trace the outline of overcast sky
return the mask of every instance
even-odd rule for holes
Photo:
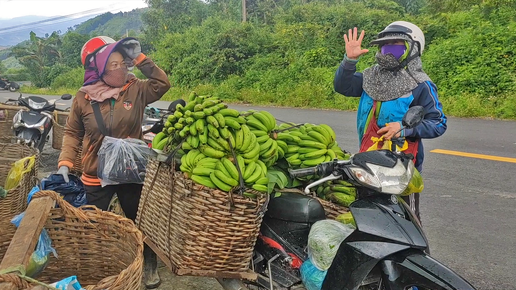
[[[47,16],[62,16],[89,11],[85,14],[102,13],[109,11],[115,13],[121,11],[129,11],[136,8],[148,7],[143,0],[0,0],[0,19],[9,19],[22,16],[34,15]],[[85,16],[84,14],[79,16]]]

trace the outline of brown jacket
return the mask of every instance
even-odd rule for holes
[[[148,58],[142,54],[137,60],[137,67],[149,80],[136,79],[126,85],[115,102],[111,117],[111,99],[100,103],[100,107],[106,128],[111,128],[113,138],[142,138],[142,123],[144,111],[147,105],[160,99],[170,89],[170,84],[164,71],[159,68]],[[70,113],[65,128],[62,150],[59,159],[59,166],[67,166],[71,168],[81,145],[82,147],[82,157],[83,171],[82,180],[85,185],[94,186],[101,185],[97,177],[98,153],[104,137],[100,132],[88,96],[79,91],[73,101]]]

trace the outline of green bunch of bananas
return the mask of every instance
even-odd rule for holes
[[[276,135],[276,140],[285,142],[288,146],[285,155],[286,160],[292,168],[302,168],[315,166],[323,162],[327,162],[335,159],[346,160],[350,158],[349,154],[343,152],[341,148],[337,144],[335,132],[331,127],[325,124],[316,125],[307,123],[300,126],[293,127],[297,125],[290,123],[282,123],[278,128],[278,132]]]
[[[262,192],[267,192],[267,166],[260,159],[260,147],[256,141],[256,137],[246,124],[247,120],[236,110],[228,108],[218,97],[202,96],[192,93],[189,97],[186,106],[177,105],[175,113],[168,117],[163,132],[157,135],[153,144],[153,148],[162,149],[173,140],[180,140],[176,144],[182,141],[181,150],[186,154],[182,155],[180,170],[195,182],[210,188],[217,188],[227,192],[240,185],[240,174],[246,186]]]
[[[345,207],[349,207],[350,204],[356,200],[356,188],[351,184],[345,181],[341,180],[335,180],[326,182],[320,185],[315,188],[315,192],[318,197],[332,202]]]
[[[260,148],[255,150],[258,151],[258,158],[265,163],[267,167],[271,167],[276,163],[278,159],[283,158],[289,146],[285,142],[276,140],[273,135],[273,133],[277,126],[275,117],[270,113],[266,111],[261,111],[249,110],[251,111],[244,112],[246,123],[250,130],[256,137],[255,143]]]

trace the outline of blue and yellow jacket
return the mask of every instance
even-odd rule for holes
[[[447,119],[442,110],[442,105],[438,98],[436,85],[433,82],[427,81],[418,85],[411,93],[394,100],[382,102],[377,116],[377,122],[380,129],[388,123],[401,121],[405,113],[410,107],[419,105],[424,107],[425,113],[423,122],[415,128],[411,129],[405,129],[404,134],[407,139],[413,138],[418,139],[427,138],[425,139],[435,138],[442,135],[447,130]],[[360,101],[357,116],[357,129],[360,143],[368,124],[368,118],[373,106],[373,99],[362,89],[363,77],[362,73],[356,72],[356,64],[345,60],[340,65],[335,75],[334,82],[334,87],[335,91],[345,96],[352,97],[360,97]],[[424,151],[423,144],[420,139],[415,167],[421,172],[424,155]]]

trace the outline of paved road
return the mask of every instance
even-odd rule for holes
[[[425,165],[424,169],[425,187],[422,197],[422,215],[423,223],[429,239],[433,256],[459,273],[479,289],[499,290],[504,289],[516,289],[516,180],[513,176],[516,172],[516,163],[507,162],[516,160],[516,122],[450,118],[448,124],[448,130],[441,138],[425,141]],[[337,134],[339,144],[350,152],[358,151],[355,123],[356,113],[335,111],[290,109],[270,107],[266,109],[282,120],[296,122],[325,123],[333,127]],[[210,279],[184,278],[178,279],[168,275],[167,279],[174,283],[174,289],[221,289]],[[435,149],[450,150],[494,156],[507,157],[506,162],[441,154],[429,152]],[[168,103],[158,102],[155,106],[166,108]],[[0,102],[9,94],[0,92]],[[238,109],[251,108],[242,106],[230,106]]]

